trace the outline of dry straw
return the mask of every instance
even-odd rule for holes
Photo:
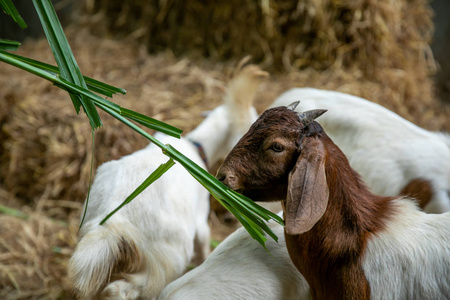
[[[126,89],[127,95],[113,98],[121,105],[189,131],[202,121],[202,112],[212,109],[220,103],[228,77],[235,62],[250,53],[274,74],[259,89],[256,98],[257,110],[262,111],[280,93],[293,86],[306,86],[337,90],[364,97],[387,107],[426,129],[450,131],[450,108],[434,99],[432,78],[433,64],[427,51],[432,31],[430,7],[426,1],[265,1],[149,1],[95,1],[87,1],[94,16],[79,16],[101,29],[95,18],[108,25],[102,37],[96,37],[79,25],[67,29],[67,35],[83,74]],[[76,116],[67,94],[38,78],[3,64],[0,77],[0,203],[20,210],[29,216],[28,220],[0,214],[0,299],[70,298],[70,288],[65,276],[67,260],[76,243],[76,232],[82,203],[87,191],[90,160],[91,135],[88,121],[84,115]],[[95,165],[124,155],[143,147],[147,141],[106,115],[100,114],[105,126],[96,133]],[[19,50],[18,54],[52,63],[50,50],[45,40],[27,41]],[[211,220],[216,238],[223,238],[228,231],[214,216]],[[113,29],[128,37],[124,40],[104,39],[108,31]],[[154,55],[147,54],[147,49],[158,50],[167,46],[172,50]],[[209,55],[208,61],[194,58],[194,52]],[[170,53],[191,54],[190,58],[175,57]],[[207,28],[199,29],[197,25],[207,23]],[[140,46],[141,41],[145,42],[152,47]],[[214,209],[220,217],[219,207],[214,205]],[[217,61],[230,58],[230,62]]]
[[[250,54],[257,60],[264,60],[279,69],[282,65],[285,69],[309,67],[324,69],[337,64],[349,67],[354,67],[369,74],[380,68],[402,68],[413,57],[413,64],[426,50],[432,35],[432,13],[426,0],[401,1],[381,0],[318,0],[294,1],[290,0],[272,1],[268,0],[254,1],[208,1],[156,0],[143,2],[139,0],[121,1],[98,0],[87,2],[86,9],[97,17],[90,19],[95,29],[101,28],[110,33],[129,37],[145,42],[152,53],[169,48],[176,54],[196,53],[221,60],[240,57]]]

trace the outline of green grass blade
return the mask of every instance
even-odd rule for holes
[[[9,40],[4,39],[0,39],[0,49],[2,50],[9,51],[13,51],[17,50],[17,49],[21,44],[20,42]]]
[[[0,50],[0,61],[4,62],[33,74],[48,80],[54,83],[57,81],[57,76],[55,73],[43,70],[35,66],[31,65],[26,62],[14,58],[14,54]]]
[[[97,95],[86,89],[67,81],[63,78],[57,74],[48,70],[44,70],[37,66],[29,63],[27,61],[16,58],[16,55],[0,50],[0,61],[2,61],[45,79],[51,82],[57,86],[67,91],[74,93],[78,93],[83,95],[96,103],[101,104],[120,114],[120,106]]]
[[[257,217],[262,217],[263,219],[267,221],[267,219],[262,215],[258,213],[259,212],[252,209],[252,208],[241,204],[243,203],[239,201],[238,197],[233,196],[232,198],[237,201],[233,202],[228,201],[228,204],[234,208],[236,210],[240,211],[242,217],[246,219],[246,221],[252,225],[252,227],[260,228],[260,229],[268,234],[277,242],[278,242],[278,238],[273,232],[267,224],[259,218]],[[247,209],[243,209],[240,207],[243,207]]]
[[[106,96],[111,97],[115,94],[120,93],[124,95],[126,94],[126,90],[122,88],[118,88],[99,81],[89,77],[83,76],[88,88],[93,91],[102,94]]]
[[[165,163],[160,165],[147,179],[132,192],[118,207],[107,215],[100,223],[100,225],[102,225],[113,215],[124,206],[129,203],[138,195],[150,185],[158,179],[174,165],[175,163],[171,158],[169,161]]]
[[[86,76],[83,77],[89,90],[99,93],[108,97],[112,97],[116,93],[126,94],[126,90],[122,88],[118,88],[107,84]],[[38,61],[18,55],[17,54],[9,53],[10,57],[14,58],[21,61],[28,63],[28,64],[39,68],[43,70],[49,71],[55,74],[60,74],[59,68],[55,66]],[[5,50],[7,49],[2,49]]]
[[[113,110],[116,112],[113,116],[130,127],[146,137],[150,140],[155,143],[155,139],[147,133],[132,123],[128,121],[126,121],[125,116],[131,117],[132,116],[131,112],[136,113],[128,109],[123,108],[112,102],[104,99],[89,91],[85,89],[79,87],[69,82],[62,78],[54,84],[60,86],[65,89],[70,91],[79,93],[84,95],[88,97],[100,108],[111,114],[109,110]],[[160,131],[175,137],[179,138],[182,131],[181,130],[163,122],[155,120],[156,125],[152,124],[151,120],[154,120],[139,113],[140,117],[141,124],[149,128]],[[160,148],[164,148],[161,145]]]
[[[227,203],[226,202],[221,204],[234,215],[247,231],[249,232],[250,236],[260,243],[266,250],[265,243],[267,239],[261,229],[256,226],[250,222],[245,218],[234,208]]]
[[[27,28],[27,25],[19,13],[14,5],[11,0],[0,0],[0,6],[5,13],[11,16],[14,21],[23,29]]]
[[[62,77],[71,82],[84,88],[87,88],[87,86],[77,64],[70,47],[61,25],[58,19],[53,6],[50,0],[33,0],[33,2],[39,17],[48,41],[53,53]],[[95,129],[102,125],[100,118],[94,104],[87,98],[76,94],[75,94],[69,93],[75,108],[78,114],[81,104],[88,117],[92,128]]]
[[[133,111],[121,107],[114,103],[110,101],[106,100],[91,92],[87,90],[73,84],[61,78],[55,82],[55,85],[60,86],[65,89],[70,91],[79,93],[84,95],[88,97],[100,108],[111,114],[111,110],[115,112],[113,116],[133,129],[143,135],[151,141],[157,144],[157,140],[134,124],[127,120],[123,114],[123,111],[127,111],[126,115]],[[161,121],[157,121],[157,126],[153,126],[149,121],[140,123],[152,129],[164,132],[173,136],[179,137],[178,132],[181,132],[181,130],[174,127]],[[164,148],[164,145],[157,145],[161,148]],[[145,115],[138,114],[143,117]],[[147,117],[145,118],[152,119]]]
[[[94,158],[95,138],[95,132],[92,128],[91,135],[92,133],[92,138],[91,161],[89,179],[88,191],[87,195],[86,202],[82,218],[79,226],[79,230],[80,230],[84,222],[86,215],[89,202],[90,198],[90,194],[92,182],[93,168],[94,162]]]
[[[181,137],[182,130],[155,119],[149,117],[144,115],[122,107],[121,112],[122,115],[139,123],[140,124],[152,129],[159,131],[174,137],[179,138]]]
[[[236,192],[228,188],[227,192],[230,196],[231,197],[235,197],[236,200],[241,202],[242,204],[250,209],[258,211],[258,215],[264,215],[266,220],[272,219],[273,220],[277,223],[283,226],[284,226],[284,222],[282,218],[254,202],[254,201],[243,195]]]

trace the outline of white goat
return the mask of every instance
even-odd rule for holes
[[[282,200],[285,223],[285,238],[288,251],[294,264],[308,282],[314,299],[421,299],[438,300],[450,299],[450,212],[439,214],[427,214],[419,210],[414,202],[407,198],[382,197],[372,194],[351,167],[343,152],[335,145],[318,123],[313,121],[325,111],[315,110],[297,114],[292,106],[271,108],[263,113],[233,149],[219,169],[217,177],[233,190],[239,191],[256,201]]]
[[[79,234],[80,240],[68,266],[69,276],[79,296],[88,298],[99,297],[122,299],[152,298],[157,296],[167,284],[181,275],[192,258],[195,244],[199,260],[203,260],[209,253],[209,237],[210,231],[207,221],[209,213],[209,194],[183,167],[177,164],[130,203],[122,208],[102,226],[98,224],[107,214],[115,208],[153,171],[162,163],[168,160],[158,147],[151,145],[119,160],[107,162],[99,167],[92,187],[85,220]],[[205,159],[212,165],[229,151],[257,117],[256,111],[251,105],[258,83],[268,75],[253,64],[245,67],[241,64],[236,75],[230,83],[224,105],[218,107],[193,131],[184,138],[178,139],[158,133],[154,136],[163,143],[169,143],[200,166],[206,169]]]
[[[297,270],[290,259],[285,244],[283,227],[271,221],[268,225],[279,238],[278,244],[270,238],[265,244],[270,254],[258,243],[251,237],[245,229],[241,227],[225,239],[210,255],[203,264],[174,281],[165,288],[157,300],[183,300],[187,299],[204,300],[257,300],[261,299],[280,300],[297,300],[310,299],[309,287],[306,281]]]
[[[320,108],[330,111],[319,118],[320,123],[333,141],[339,146],[349,159],[351,165],[360,174],[373,193],[383,195],[409,195],[418,199],[420,207],[430,213],[438,213],[450,211],[450,136],[440,133],[428,131],[420,128],[380,105],[358,97],[339,92],[307,88],[295,88],[286,92],[276,99],[270,107],[286,106],[295,101],[301,101],[296,111],[302,111]]]

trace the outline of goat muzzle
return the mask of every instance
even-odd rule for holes
[[[217,174],[216,177],[218,180],[231,189],[237,191],[241,189],[240,185],[239,184],[238,178],[234,175],[232,171],[221,170],[223,168],[219,169]]]

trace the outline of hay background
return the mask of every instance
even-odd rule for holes
[[[450,106],[435,100],[431,76],[434,71],[433,61],[427,53],[432,31],[431,12],[426,1],[395,1],[392,7],[387,1],[305,1],[303,7],[292,8],[292,1],[278,1],[279,8],[270,7],[268,15],[256,17],[263,9],[246,7],[257,11],[244,22],[242,15],[236,15],[238,25],[255,22],[267,29],[268,22],[275,22],[272,33],[257,28],[248,36],[257,40],[255,48],[245,45],[246,40],[239,41],[241,28],[229,29],[229,39],[224,38],[227,28],[219,29],[214,48],[206,53],[192,47],[183,52],[160,41],[160,49],[149,49],[158,53],[148,54],[144,20],[135,18],[139,28],[132,28],[133,34],[98,24],[107,17],[99,6],[103,1],[85,1],[95,16],[78,15],[79,22],[66,29],[68,38],[83,74],[126,89],[127,95],[112,98],[119,104],[179,127],[188,132],[201,122],[203,111],[212,109],[221,103],[223,92],[234,64],[244,55],[250,54],[273,74],[258,90],[255,105],[260,113],[282,92],[294,86],[305,86],[337,90],[360,96],[381,104],[423,128],[450,132]],[[70,298],[70,286],[65,277],[67,261],[76,244],[76,235],[81,206],[86,194],[90,168],[91,136],[89,124],[84,114],[77,116],[67,94],[43,80],[2,63],[0,78],[0,204],[20,210],[28,216],[27,220],[0,213],[0,299]],[[95,135],[95,167],[104,162],[130,153],[146,145],[146,140],[102,112],[103,126]],[[46,40],[26,41],[16,53],[50,63],[55,63]],[[210,215],[214,238],[221,241],[237,224],[227,222],[218,208]],[[198,13],[208,9],[216,9],[226,15],[217,17],[222,25],[237,8],[219,1],[216,8],[206,5],[193,5],[190,9]],[[161,39],[174,28],[163,22],[155,28],[161,29]],[[277,30],[290,22],[292,27],[277,39]],[[188,43],[189,31],[178,33]],[[216,49],[220,39],[224,41],[223,49]],[[177,1],[156,2],[176,5]],[[209,55],[209,59],[202,59],[200,53]],[[247,1],[244,5],[250,6],[256,3]],[[362,17],[358,19],[348,19],[354,15]],[[300,35],[309,39],[296,39]]]

